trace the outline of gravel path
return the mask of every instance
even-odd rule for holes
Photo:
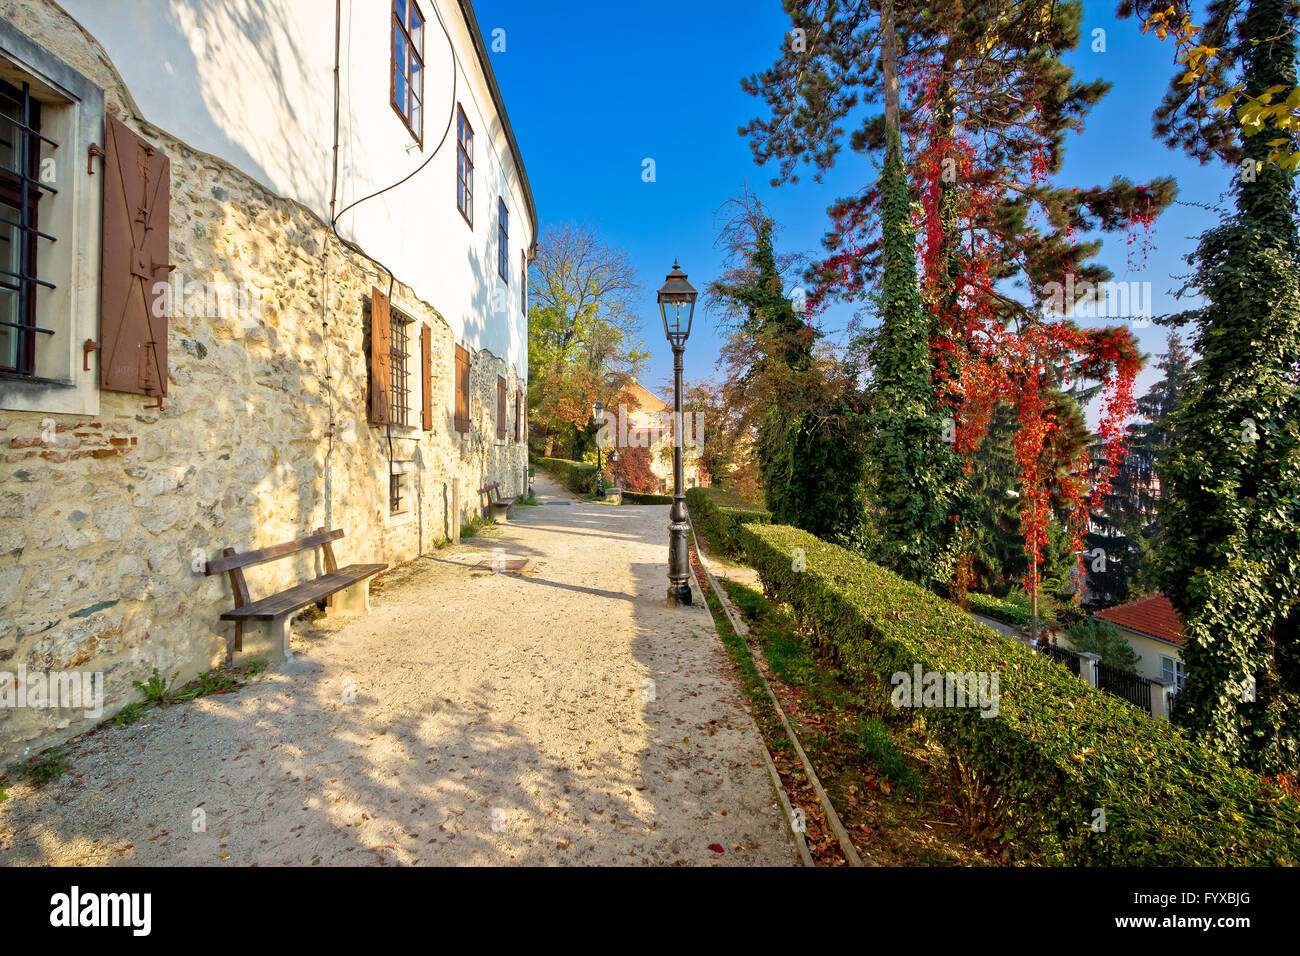
[[[39,791],[17,784],[0,807],[0,864],[791,864],[798,861],[761,758],[761,739],[726,673],[726,658],[706,609],[666,609],[666,506],[605,506],[576,501],[539,473],[536,488],[548,505],[515,508],[514,521],[395,572],[373,599],[372,615],[340,625],[322,622],[295,635],[293,659],[238,692],[154,711],[140,724],[103,730],[76,743],[72,773]],[[529,563],[519,575],[474,566],[496,550]]]

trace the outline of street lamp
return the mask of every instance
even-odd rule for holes
[[[599,430],[603,425],[603,414],[604,406],[602,402],[598,401],[593,404],[593,417],[597,427],[597,432],[596,439],[598,458],[598,472],[597,487],[598,493],[603,496],[604,490],[602,451],[599,439]]]
[[[666,336],[672,348],[674,359],[674,446],[673,451],[674,499],[670,514],[668,606],[691,605],[691,592],[688,582],[690,571],[687,537],[689,530],[683,487],[682,406],[682,382],[684,345],[690,333],[697,293],[676,261],[657,297]]]

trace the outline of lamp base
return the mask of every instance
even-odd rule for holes
[[[687,583],[679,586],[670,586],[667,593],[667,607],[686,606],[692,606],[692,599],[691,588]]]

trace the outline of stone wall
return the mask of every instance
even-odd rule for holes
[[[366,258],[346,249],[306,207],[277,197],[223,162],[188,148],[132,113],[131,100],[100,50],[50,3],[2,4],[0,10],[17,26],[105,89],[107,109],[171,157],[170,254],[177,289],[169,321],[168,394],[159,410],[144,396],[102,391],[100,413],[93,418],[0,411],[0,672],[78,669],[104,673],[105,717],[139,696],[132,685],[156,668],[183,681],[221,661],[232,626],[218,619],[233,603],[227,578],[202,575],[202,564],[228,546],[242,552],[299,536],[327,524],[347,532],[335,548],[340,563],[408,561],[447,537],[454,523],[483,508],[476,491],[485,481],[499,481],[508,496],[523,491],[527,449],[514,441],[514,393],[526,385],[501,359],[483,350],[472,355],[472,431],[467,437],[453,431],[453,335],[433,304],[418,300],[398,277],[392,288],[392,308],[409,317],[410,414],[408,427],[374,427],[367,422],[369,296],[374,286],[387,291],[390,277]],[[58,741],[91,726],[81,711],[0,707],[0,758]],[[254,599],[321,570],[309,554],[252,568],[247,576]],[[420,326],[431,328],[434,423],[430,431],[420,429]],[[389,515],[389,448],[405,469],[414,506],[403,515]],[[496,441],[496,376],[509,380],[507,440]],[[462,515],[449,514],[453,479],[462,487]],[[245,290],[244,300],[197,294],[203,290]]]

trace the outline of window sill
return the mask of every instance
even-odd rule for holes
[[[387,517],[386,528],[397,528],[411,523],[414,519],[415,513],[414,509],[408,507],[406,510],[396,513],[390,512]]]

